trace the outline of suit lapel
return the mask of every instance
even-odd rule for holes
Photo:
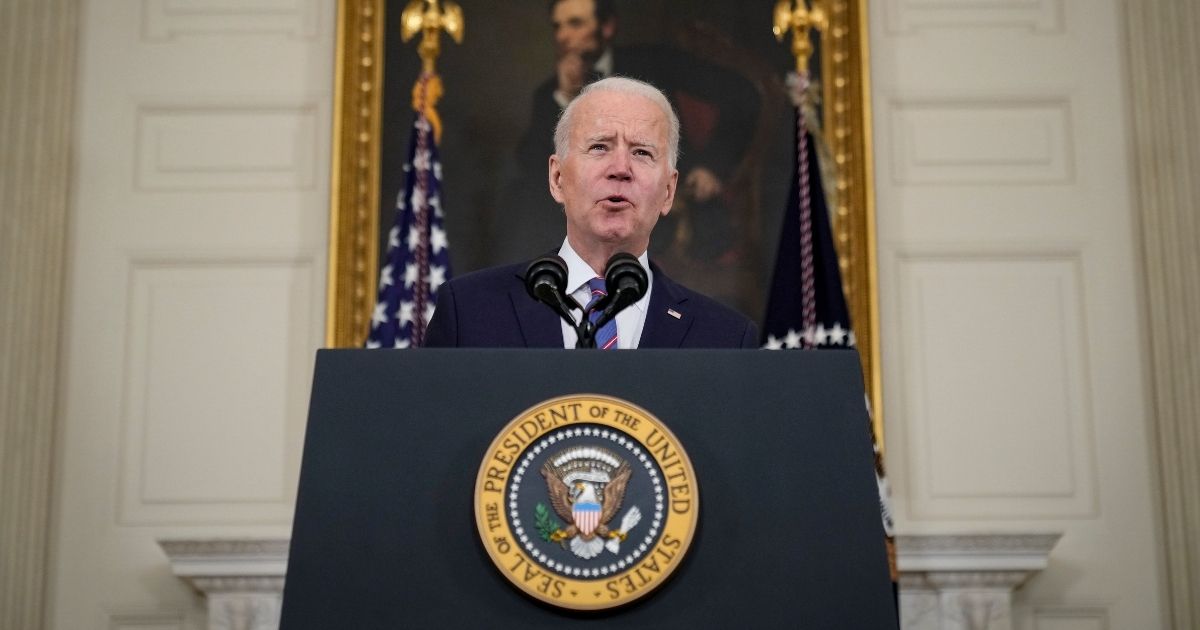
[[[675,283],[667,277],[655,264],[651,263],[651,270],[654,275],[654,282],[641,338],[638,348],[680,348],[693,320],[686,303],[687,298]]]
[[[510,290],[509,295],[526,347],[531,348],[563,348],[563,338],[558,316],[550,307],[531,298],[525,289],[523,277],[518,274],[516,282]]]

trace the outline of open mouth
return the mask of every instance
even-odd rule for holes
[[[629,203],[628,199],[623,196],[619,195],[612,195],[604,199],[608,204],[615,205],[623,205]]]

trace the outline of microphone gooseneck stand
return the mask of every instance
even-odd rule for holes
[[[648,286],[648,275],[636,257],[628,253],[618,252],[607,261],[604,275],[607,294],[585,309],[572,297],[566,294],[567,270],[565,262],[558,255],[546,255],[535,260],[526,268],[525,285],[530,297],[547,305],[575,330],[577,335],[576,348],[596,348],[595,335],[597,330],[615,318],[618,313],[644,296]],[[572,309],[577,309],[583,312],[579,322],[575,321]],[[591,322],[591,315],[597,312],[601,313],[595,322]]]

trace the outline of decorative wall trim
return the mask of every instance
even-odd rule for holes
[[[156,41],[169,40],[181,36],[242,34],[257,35],[276,33],[299,39],[312,39],[317,36],[318,0],[290,0],[285,4],[277,0],[239,0],[232,2],[225,0],[143,0],[142,23],[142,37],[144,41]]]
[[[316,184],[316,158],[320,144],[317,137],[319,107],[316,103],[301,105],[240,104],[236,103],[202,106],[192,104],[142,104],[136,108],[135,187],[138,191],[206,192],[215,191],[309,190]]]
[[[1164,545],[1162,557],[1167,573],[1168,606],[1173,628],[1200,628],[1200,431],[1196,430],[1200,411],[1200,373],[1196,359],[1200,354],[1200,302],[1196,299],[1200,274],[1200,224],[1195,215],[1200,203],[1200,129],[1193,114],[1200,109],[1200,83],[1193,68],[1200,62],[1200,42],[1194,35],[1200,27],[1200,5],[1193,0],[1166,0],[1155,2],[1122,1],[1128,39],[1128,79],[1132,110],[1145,281],[1145,315],[1148,321],[1155,406],[1149,431],[1156,446]]]
[[[1067,245],[1022,245],[1019,249],[963,250],[961,243],[952,248],[897,252],[895,265],[900,301],[904,405],[909,422],[905,427],[908,515],[915,520],[960,519],[1008,519],[1019,512],[1023,518],[1091,517],[1098,512],[1098,485],[1094,455],[1094,424],[1088,394],[1092,387],[1089,365],[1082,254]],[[1011,321],[1031,321],[1037,324],[1030,329],[1042,373],[1027,371],[1012,379],[1020,395],[1001,400],[984,409],[964,409],[935,394],[938,387],[954,387],[990,398],[993,364],[1005,365],[1017,351],[1003,342],[1012,332]],[[993,442],[979,442],[977,453],[949,447],[951,431],[989,431]],[[1007,457],[1038,456],[1041,468],[1031,465],[1014,475],[995,474],[1008,468]],[[967,318],[974,322],[972,330],[957,329],[951,322]],[[976,297],[964,303],[976,309],[968,313],[958,307],[964,292]],[[1040,459],[1045,449],[1067,456]]]
[[[1075,181],[1072,109],[1068,97],[1046,99],[902,100],[891,102],[892,134],[891,176],[898,184],[962,185],[1069,185]]]
[[[58,381],[68,207],[79,13],[79,0],[24,0],[4,3],[0,25],[0,125],[0,323],[0,470],[0,628],[43,628],[50,522],[52,459]]]
[[[271,590],[282,587],[283,577],[286,573],[289,544],[288,539],[159,539],[159,544],[170,560],[172,572],[191,581],[203,580],[203,592],[244,590],[248,591]]]
[[[1104,606],[1036,605],[1033,609],[1033,630],[1044,630],[1052,628],[1060,628],[1069,622],[1071,628],[1089,628],[1093,630],[1110,630],[1108,607]]]
[[[123,611],[108,614],[108,630],[165,630],[169,628],[175,630],[183,630],[186,619],[184,613],[176,611],[156,611],[150,612]]]
[[[937,572],[985,571],[994,572],[1029,572],[1046,568],[1049,554],[1062,535],[1057,533],[1040,534],[1006,534],[922,536],[902,535],[897,538],[898,555],[901,571],[911,573],[932,571]]]
[[[189,564],[198,561],[206,564],[215,559],[234,560],[240,564],[247,560],[261,559],[286,562],[290,541],[286,539],[161,539],[157,542],[172,561],[172,565],[180,571],[190,574],[198,573],[200,565]]]
[[[1061,34],[1064,29],[1064,9],[1062,0],[887,0],[885,5],[888,33],[901,34],[929,28],[983,29],[1006,28],[1023,28],[1039,34]]]
[[[289,387],[307,386],[306,367],[288,360],[305,354],[316,313],[311,312],[312,297],[321,290],[313,252],[238,250],[221,252],[131,253],[128,270],[127,320],[121,422],[123,436],[117,457],[120,482],[116,510],[120,524],[132,525],[183,523],[193,524],[286,523],[293,511],[294,480],[288,477],[298,467],[300,438],[303,430],[303,398],[292,395]],[[239,339],[229,354],[254,353],[254,343],[267,344],[276,362],[258,382],[242,381],[228,372],[208,386],[244,396],[242,407],[257,415],[254,424],[238,423],[209,392],[195,392],[200,398],[180,404],[176,392],[193,395],[171,364],[181,349],[191,353],[191,360],[211,360],[209,338],[217,345]],[[206,294],[231,295],[254,307],[236,313],[225,308],[207,316],[223,318],[209,330],[197,325],[178,331],[171,313],[193,313],[203,321]],[[192,426],[189,416],[207,411],[217,414],[193,435],[193,443],[178,444],[170,427]],[[253,483],[239,482],[237,476],[257,470]],[[219,453],[224,459],[219,465],[204,458]],[[176,340],[175,331],[190,334],[189,340]],[[266,339],[254,330],[274,330]]]

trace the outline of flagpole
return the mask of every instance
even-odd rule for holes
[[[427,328],[435,306],[437,289],[450,276],[450,263],[441,207],[440,163],[437,149],[442,133],[442,121],[435,107],[443,94],[443,84],[436,72],[436,61],[441,51],[440,36],[443,31],[458,43],[462,42],[464,26],[462,10],[456,3],[433,0],[412,0],[401,13],[401,40],[407,42],[420,32],[422,36],[416,50],[422,61],[422,70],[412,89],[413,126],[403,188],[397,201],[395,221],[389,235],[385,262],[380,270],[377,301],[366,343],[367,348],[405,348],[422,346]]]
[[[809,65],[813,50],[812,31],[822,32],[829,28],[829,19],[822,0],[780,0],[775,6],[772,30],[779,42],[792,35],[792,51],[796,61],[795,75],[789,79],[792,100],[796,110],[796,134],[797,165],[796,182],[799,230],[800,304],[800,337],[797,344],[787,346],[813,349],[825,345],[826,322],[818,321],[818,300],[815,289],[816,275],[813,237],[815,220],[820,220],[824,230],[828,229],[827,217],[814,217],[812,200],[813,190],[810,180],[809,139],[814,130],[809,129],[806,112],[811,102],[808,96],[811,83]],[[872,421],[868,418],[870,433],[874,449],[876,474],[889,568],[895,590],[898,578],[890,502],[890,490],[887,480],[882,449]],[[837,264],[832,271],[840,294],[842,285]],[[768,337],[767,348],[782,347],[774,337]],[[851,329],[847,347],[856,346]],[[823,200],[816,211],[828,212]],[[846,299],[843,294],[836,297],[840,304]],[[868,416],[875,412],[868,403]],[[795,332],[789,331],[788,338],[795,337]]]
[[[422,71],[413,88],[412,106],[419,119],[414,126],[417,137],[417,155],[427,155],[431,145],[441,144],[442,124],[435,106],[443,93],[442,82],[435,69],[437,59],[441,51],[441,32],[445,31],[458,45],[462,43],[465,25],[461,8],[455,2],[447,1],[440,8],[438,0],[412,0],[401,13],[401,39],[407,44],[418,32],[422,34],[417,53],[422,61]],[[413,210],[418,241],[414,250],[418,280],[414,285],[411,344],[418,347],[423,345],[425,331],[428,321],[425,314],[432,310],[430,284],[430,228],[432,208],[428,202],[433,196],[429,182],[429,168],[418,168]]]
[[[782,42],[790,32],[792,36],[792,51],[796,61],[796,72],[802,76],[807,76],[810,58],[813,51],[810,35],[811,30],[824,31],[829,27],[828,15],[821,0],[811,0],[811,8],[805,0],[781,0],[775,5],[772,30],[778,41]]]
[[[442,93],[442,85],[435,68],[437,59],[441,52],[440,35],[443,30],[458,44],[462,43],[465,25],[461,6],[447,0],[442,8],[437,0],[412,0],[401,13],[401,40],[407,44],[418,32],[422,35],[418,48],[418,54],[422,61],[422,72],[413,88],[413,108],[433,125],[435,141],[441,143],[441,122],[435,106]]]
[[[801,347],[808,349],[817,346],[813,336],[816,329],[815,282],[811,225],[812,221],[809,179],[808,144],[809,131],[805,115],[804,99],[810,84],[809,65],[813,47],[810,35],[812,30],[822,31],[828,28],[828,17],[820,0],[813,0],[810,8],[804,0],[781,0],[776,4],[772,30],[778,41],[782,41],[790,33],[792,37],[792,51],[796,61],[796,74],[798,85],[793,85],[793,98],[797,119],[797,163],[799,187],[799,202],[802,310],[801,324],[802,328]]]

